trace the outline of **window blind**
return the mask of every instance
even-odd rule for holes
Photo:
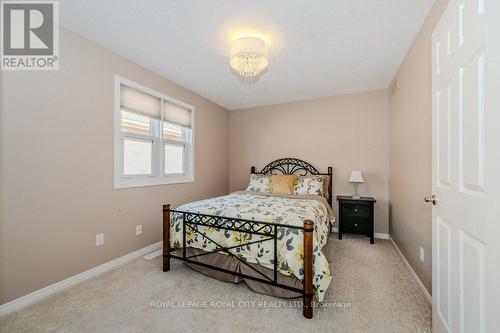
[[[121,85],[120,88],[120,102],[121,108],[131,111],[136,112],[160,119],[161,105],[161,100],[155,97],[141,92],[127,86]]]
[[[191,126],[191,110],[175,104],[165,101],[164,102],[164,109],[163,120],[171,123],[190,128]]]

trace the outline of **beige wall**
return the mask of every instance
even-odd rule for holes
[[[390,120],[390,184],[391,236],[394,240],[429,292],[431,292],[432,260],[431,207],[423,201],[424,196],[431,194],[431,40],[432,32],[449,0],[436,0],[434,5],[399,69],[396,75],[398,87],[389,98]],[[419,258],[419,246],[423,246],[425,253],[425,260],[422,264]]]
[[[231,191],[244,189],[248,183],[251,165],[260,169],[273,160],[284,157],[296,157],[311,163],[325,173],[328,166],[334,166],[334,194],[352,194],[353,188],[347,181],[351,170],[356,169],[362,170],[366,183],[360,187],[361,194],[373,196],[377,199],[376,212],[375,232],[388,233],[388,99],[386,89],[368,92],[289,103],[230,112],[230,187]]]
[[[177,205],[184,202],[228,193],[228,111],[173,83],[66,30],[61,28],[60,43],[60,71],[1,72],[0,87],[1,128],[0,133],[0,304],[21,296],[161,240],[161,204],[168,202]],[[115,73],[190,104],[196,107],[195,160],[195,183],[113,190],[113,94]],[[104,231],[105,245],[95,247],[95,234]],[[143,224],[143,236],[135,236],[135,224]]]

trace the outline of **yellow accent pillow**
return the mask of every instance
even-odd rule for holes
[[[271,193],[286,194],[292,194],[294,193],[294,189],[295,183],[297,177],[292,175],[272,175],[271,180]]]

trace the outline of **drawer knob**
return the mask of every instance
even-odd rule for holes
[[[357,224],[354,225],[357,227]]]

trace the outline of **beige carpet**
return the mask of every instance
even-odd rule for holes
[[[327,293],[324,307],[315,309],[314,318],[309,320],[302,317],[301,308],[288,301],[253,293],[243,285],[220,282],[195,272],[174,259],[171,272],[162,273],[159,257],[150,261],[140,258],[112,271],[73,287],[28,308],[0,318],[1,332],[213,332],[299,332],[305,330],[316,332],[431,332],[431,307],[390,241],[377,240],[375,245],[370,245],[368,239],[347,236],[341,242],[332,236],[324,252],[331,262],[333,281]]]

